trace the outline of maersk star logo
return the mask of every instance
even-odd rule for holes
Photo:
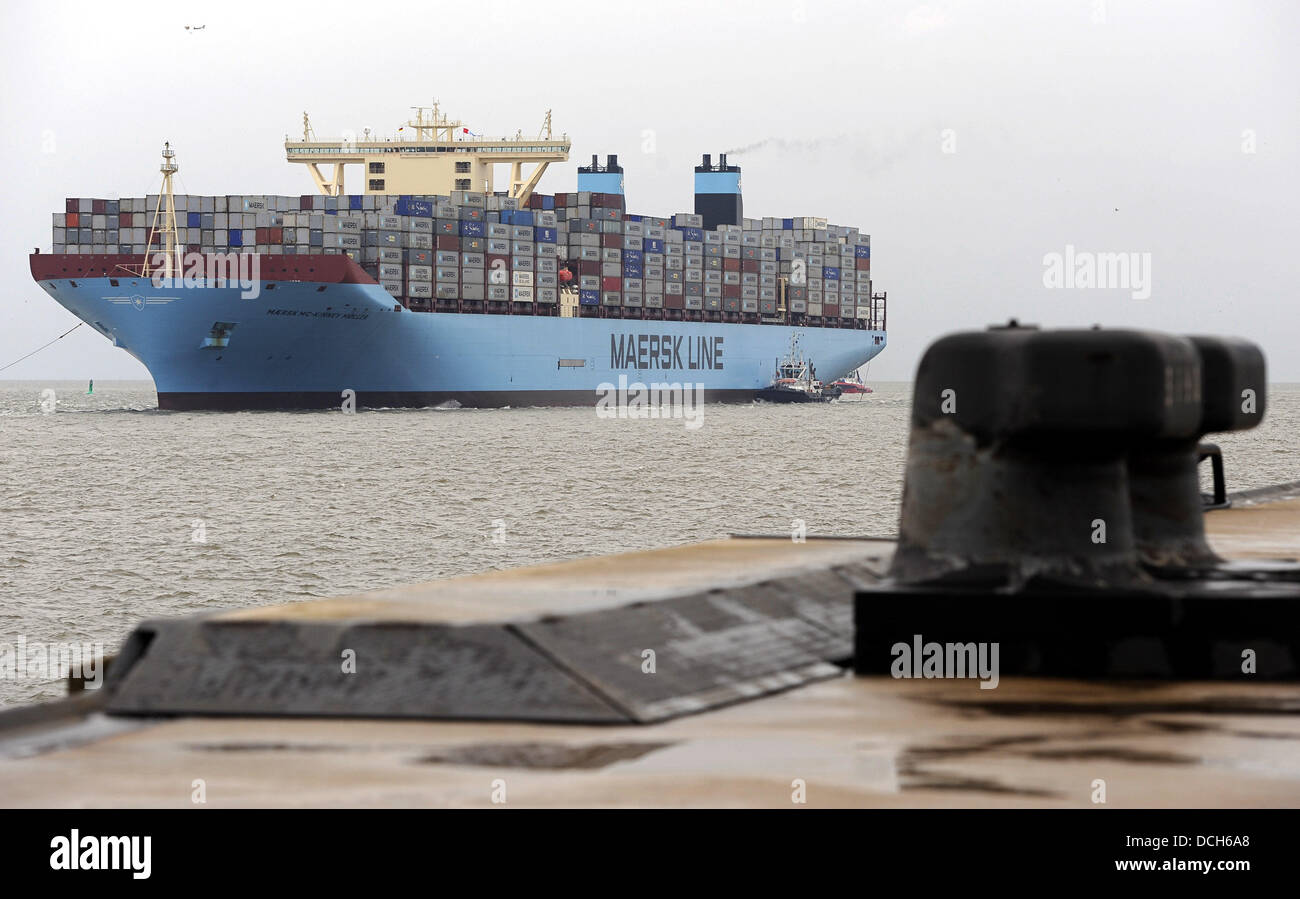
[[[151,296],[147,297],[137,294],[127,296],[107,296],[102,299],[116,305],[131,304],[136,310],[142,310],[147,306],[168,304],[174,301],[178,297],[167,297]]]

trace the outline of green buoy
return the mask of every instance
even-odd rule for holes
[[[87,392],[87,396],[93,394],[93,379],[90,379]]]

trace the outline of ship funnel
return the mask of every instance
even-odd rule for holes
[[[712,165],[710,154],[704,154],[702,164],[695,167],[695,197],[694,212],[702,217],[704,229],[715,229],[720,225],[740,225],[743,220],[743,208],[740,185],[740,167],[727,165],[725,153],[720,155],[719,165]]]
[[[618,155],[608,155],[606,165],[602,166],[599,162],[599,156],[593,153],[591,165],[578,167],[578,190],[623,196],[624,192],[623,169],[618,163]]]
[[[1214,559],[1204,539],[1197,467],[1199,438],[1207,431],[1253,427],[1262,413],[1264,368],[1260,350],[1247,342],[1123,330],[1041,330],[1012,322],[1009,326],[942,337],[923,356],[916,379],[898,548],[890,575],[902,582],[989,578],[1017,584],[1038,576],[1110,582],[1138,578],[1141,564]],[[1238,413],[1242,390],[1257,398],[1254,413]]]

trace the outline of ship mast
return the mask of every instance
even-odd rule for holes
[[[142,273],[144,277],[150,277],[152,253],[156,238],[161,238],[164,256],[160,274],[169,279],[179,276],[180,262],[177,256],[178,238],[173,191],[173,178],[179,167],[174,161],[175,153],[171,151],[169,142],[164,143],[163,162],[160,168],[163,178],[150,232]]]

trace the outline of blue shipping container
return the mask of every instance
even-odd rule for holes
[[[600,295],[599,291],[593,290],[580,290],[579,295],[580,305],[589,305],[594,306],[600,304]]]
[[[860,259],[870,259],[870,246],[855,246],[855,258]]]
[[[228,245],[232,247],[242,247],[243,245],[241,229],[230,229],[228,232]]]
[[[833,280],[838,281],[840,273],[838,268],[830,267],[823,267],[823,278],[826,280]]]
[[[664,240],[658,239],[651,239],[647,238],[643,242],[645,252],[652,253],[663,253]]]
[[[557,243],[557,229],[546,227],[538,227],[534,229],[535,241],[543,243]]]
[[[703,229],[690,227],[684,227],[679,229],[683,234],[683,241],[703,243],[704,239]]]
[[[361,195],[349,195],[349,210],[363,210],[363,199]]]
[[[522,226],[531,226],[535,223],[532,210],[517,210],[512,213],[512,224]]]
[[[555,210],[555,200],[554,196],[548,195],[543,195],[541,199],[542,207],[543,210]]]
[[[468,221],[460,221],[460,235],[467,237],[484,237],[486,234],[486,226],[484,222]]]
[[[782,219],[782,230],[794,230],[794,221],[792,218]]]
[[[188,212],[187,217],[187,227],[192,228],[197,228],[201,227],[201,213],[197,212]]]
[[[643,261],[643,251],[635,249],[629,249],[625,246],[623,254],[624,263],[630,263],[641,264]]]
[[[639,263],[624,262],[623,269],[623,278],[643,278],[643,266]]]
[[[418,217],[433,218],[433,202],[426,200],[419,200],[401,197],[395,205],[395,214]]]

